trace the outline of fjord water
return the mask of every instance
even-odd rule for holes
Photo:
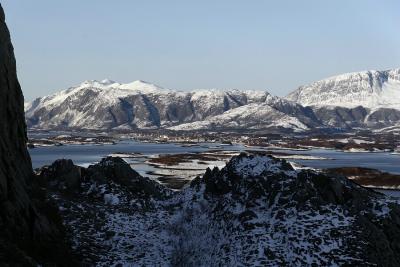
[[[350,167],[360,167],[377,169],[381,171],[398,174],[400,174],[400,155],[396,154],[392,154],[388,152],[345,152],[336,150],[326,149],[311,149],[313,150],[301,151],[295,151],[289,150],[288,153],[299,154],[307,154],[313,156],[325,158],[328,160],[291,160],[302,165],[311,167],[316,168],[327,168]]]
[[[163,154],[172,154],[192,152],[203,152],[209,150],[222,150],[237,151],[252,150],[252,148],[245,147],[241,145],[223,146],[219,144],[211,143],[207,143],[191,146],[183,146],[179,144],[169,143],[146,143],[130,141],[123,141],[113,145],[67,145],[61,146],[39,147],[29,150],[32,160],[33,167],[37,168],[42,166],[51,164],[54,160],[64,158],[73,160],[75,164],[82,165],[86,165],[97,162],[102,158],[113,153],[140,153],[145,156]],[[288,150],[282,150],[286,153],[308,155],[327,159],[314,159],[310,160],[298,159],[289,160],[303,165],[315,168],[331,168],[349,166],[355,166],[373,168],[387,172],[400,174],[400,155],[397,155],[384,152],[380,153],[364,153],[366,152],[353,153],[324,149],[314,149],[306,151]],[[261,148],[253,148],[259,150],[264,150]],[[266,150],[273,150],[267,148]]]
[[[209,148],[199,146],[183,147],[183,146],[171,143],[147,143],[128,141],[123,141],[113,145],[103,144],[105,145],[68,145],[60,146],[38,147],[29,151],[32,159],[33,168],[37,168],[42,166],[51,164],[54,160],[63,158],[66,159],[72,159],[76,165],[85,165],[97,162],[102,158],[114,153],[140,153],[144,155],[169,154],[173,154],[189,152],[200,152],[205,151]]]

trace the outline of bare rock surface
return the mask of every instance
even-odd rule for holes
[[[9,32],[5,23],[5,17],[2,7],[0,6],[0,123],[0,246],[0,264],[15,266],[36,266],[40,264],[70,263],[70,258],[61,260],[62,256],[68,255],[68,248],[64,241],[63,228],[56,207],[47,202],[45,195],[38,186],[32,183],[33,174],[30,158],[26,148],[26,128],[24,116],[24,104],[22,92],[17,78],[15,58]]]

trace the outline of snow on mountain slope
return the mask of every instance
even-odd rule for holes
[[[228,110],[251,103],[262,103],[270,96],[268,92],[230,90],[226,91],[216,90],[198,90],[191,92],[185,92],[168,90],[146,82],[138,81],[126,84],[122,84],[108,80],[98,81],[92,80],[43,98],[39,98],[29,103],[25,104],[28,127],[45,129],[60,128],[110,129],[115,128],[131,129],[136,128],[150,128],[176,125],[182,123],[195,121],[220,114]]]
[[[322,80],[300,88],[283,99],[262,91],[219,90],[213,89],[187,92],[165,89],[150,83],[139,81],[123,84],[108,80],[99,81],[91,80],[52,95],[36,99],[29,103],[25,103],[25,113],[28,127],[38,129],[98,129],[105,130],[116,129],[169,128],[174,130],[227,129],[258,129],[274,127],[299,131],[327,128],[350,130],[354,128],[377,128],[388,127],[400,123],[400,68],[388,71],[369,71],[345,74]]]
[[[306,106],[318,105],[319,106],[339,106],[353,108],[357,106],[361,106],[372,109],[385,108],[389,108],[400,109],[400,69],[393,69],[385,71],[367,71],[344,74],[332,77],[312,83],[308,85],[302,86],[287,96],[286,98]]]
[[[101,94],[102,101],[115,101],[119,97],[123,97],[131,94],[150,93],[167,93],[170,91],[154,85],[143,81],[135,81],[131,83],[123,84],[118,83],[107,79],[101,81],[91,80],[85,81],[79,85],[56,93],[52,95],[41,98],[40,102],[37,106],[33,105],[26,105],[28,109],[26,111],[30,111],[33,107],[37,108],[41,103],[41,106],[54,106],[59,105],[69,98],[73,98],[82,92],[80,91],[93,90]]]
[[[309,128],[295,117],[286,114],[276,109],[265,103],[253,103],[233,109],[227,111],[222,114],[200,121],[178,125],[179,126],[170,127],[171,130],[193,130],[216,129],[225,129],[223,128],[238,129],[242,128],[251,129],[259,129],[273,127],[280,127],[289,129],[293,129],[296,131],[303,131]]]

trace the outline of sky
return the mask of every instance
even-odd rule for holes
[[[0,0],[6,14],[6,21],[10,30],[17,60],[18,75],[26,100],[31,100],[79,84],[85,80],[101,80],[106,78],[123,83],[139,80],[150,82],[169,89],[188,90],[203,88],[266,90],[275,95],[284,96],[301,85],[342,73],[374,69],[381,70],[400,67],[400,1],[340,0],[332,1],[308,0],[300,1],[222,0],[182,1],[172,0],[148,0],[144,1],[126,0],[59,0]]]

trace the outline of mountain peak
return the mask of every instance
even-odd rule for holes
[[[249,177],[255,177],[260,175],[266,172],[284,172],[290,176],[294,174],[295,172],[291,165],[285,161],[276,159],[271,156],[259,155],[252,155],[240,154],[239,156],[232,158],[229,164],[233,166],[234,172],[238,175],[248,178]]]
[[[372,109],[385,108],[389,108],[400,109],[400,69],[390,69],[392,70],[378,71],[374,70],[348,73],[330,77],[301,87],[287,96],[287,99],[294,101],[306,106],[316,105],[337,106],[352,108],[357,106],[361,106]]]
[[[115,81],[108,79],[104,79],[99,83],[106,84],[112,84],[117,83]]]
[[[69,91],[76,89],[93,88],[104,89],[127,90],[142,93],[162,93],[168,91],[168,90],[156,85],[146,81],[140,80],[136,80],[132,82],[128,83],[121,83],[108,79],[104,79],[100,81],[98,80],[87,80],[83,82],[79,85],[75,87],[71,87]]]
[[[100,81],[98,80],[86,80],[77,86],[72,88],[81,88],[94,87],[103,89],[104,88],[108,88],[114,85],[116,86],[120,84],[115,82],[115,81],[108,79],[104,79]]]
[[[121,89],[129,90],[138,91],[145,93],[159,93],[166,92],[170,91],[159,86],[146,81],[140,80],[136,80],[130,83],[122,84],[118,87]]]

